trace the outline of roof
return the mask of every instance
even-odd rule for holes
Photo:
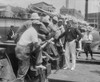
[[[68,9],[66,7],[62,6],[61,9]]]
[[[49,12],[38,7],[34,7],[34,8],[43,13],[48,14],[51,16],[53,15],[53,14]]]
[[[0,16],[0,18],[9,19],[14,19],[25,20],[31,20],[28,18],[22,18],[16,17],[12,17]]]
[[[49,4],[45,2],[41,2],[37,3],[31,5],[43,4],[47,5],[48,6],[53,6],[51,7],[56,8],[51,4]]]

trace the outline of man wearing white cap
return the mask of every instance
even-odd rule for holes
[[[25,22],[20,26],[15,34],[14,38],[15,42],[16,43],[19,39],[23,32],[27,30],[27,29],[33,25],[31,24],[37,22],[35,21],[40,22],[37,20],[40,20],[40,18],[37,13],[33,13],[31,16],[30,20],[29,20]]]
[[[55,16],[51,19],[53,20],[50,22],[48,27],[51,29],[51,36],[53,36],[56,40],[58,36],[57,33],[58,29],[59,31],[58,24],[58,18],[59,17]]]
[[[15,50],[16,54],[16,58],[17,57],[19,61],[19,65],[17,77],[19,79],[21,79],[21,82],[24,82],[24,78],[27,73],[28,70],[30,65],[30,54],[33,49],[39,47],[38,42],[38,35],[37,31],[33,28],[35,26],[33,25],[32,27],[32,24],[28,27],[29,28],[25,30],[22,34],[20,38],[17,43]],[[40,22],[38,21],[40,18],[37,13],[33,13],[31,18],[34,22],[35,23]],[[36,66],[38,67],[46,69],[45,68],[45,67],[41,65],[42,66]]]
[[[58,17],[56,16],[54,16],[52,20],[53,24],[53,30],[56,31],[57,31],[58,28],[57,23],[58,25]]]
[[[93,37],[90,29],[88,25],[86,33],[84,35],[82,40],[84,43],[84,51],[86,55],[86,60],[88,60],[88,54],[90,53],[92,61],[93,60],[94,60],[93,56],[93,52],[92,51],[91,46],[93,39]]]
[[[63,37],[64,35],[65,37],[65,68],[63,69],[67,69],[70,68],[70,53],[72,57],[72,65],[71,70],[74,70],[76,65],[76,41],[79,41],[80,40],[82,36],[79,30],[73,26],[73,24],[72,20],[68,21],[67,20],[67,25],[66,30],[59,38]]]

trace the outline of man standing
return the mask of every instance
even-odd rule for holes
[[[33,27],[37,25],[38,27],[37,23],[36,25],[35,22],[33,26],[32,23],[28,29],[25,29],[27,30],[23,32],[20,38],[17,43],[15,50],[16,54],[16,58],[17,57],[19,61],[19,65],[18,70],[17,78],[21,80],[21,82],[24,82],[24,78],[27,73],[28,70],[30,65],[30,54],[31,52],[34,48],[36,48],[34,49],[39,48],[38,39],[38,35],[37,31],[34,29],[35,28]],[[33,21],[37,20],[35,21],[39,21],[40,18],[37,13],[33,13],[32,16],[34,18],[31,18],[35,20]],[[45,67],[41,65],[37,66],[38,67],[46,69],[45,68]]]
[[[80,32],[76,27],[77,24],[72,20],[68,20],[70,21],[67,21],[67,26],[65,31],[59,38],[63,37],[64,35],[65,37],[65,43],[66,41],[65,48],[65,68],[63,69],[67,69],[70,68],[70,64],[68,63],[70,63],[70,59],[69,58],[71,53],[72,59],[72,65],[71,70],[74,70],[76,65],[76,41],[79,41],[80,40],[82,36]]]
[[[94,61],[93,54],[91,48],[91,44],[93,40],[93,37],[89,28],[88,26],[86,33],[84,35],[83,39],[82,39],[84,43],[84,51],[86,55],[86,60],[88,60],[88,53],[90,53],[92,61],[93,59]]]
[[[14,26],[11,26],[9,31],[7,35],[7,40],[13,40],[13,37],[15,33],[14,30]]]

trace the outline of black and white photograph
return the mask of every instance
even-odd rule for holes
[[[100,82],[100,0],[0,0],[0,82]]]

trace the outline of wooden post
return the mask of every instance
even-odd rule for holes
[[[87,22],[88,16],[88,0],[85,0],[85,19]]]

